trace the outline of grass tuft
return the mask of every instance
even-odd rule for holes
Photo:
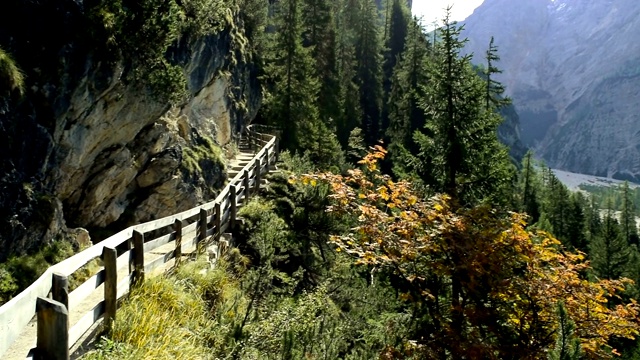
[[[10,55],[0,48],[0,87],[6,88],[6,90],[13,91],[18,91],[21,96],[24,95],[25,88],[24,81],[24,75]],[[0,88],[0,91],[4,91],[5,89]]]
[[[246,306],[237,278],[227,271],[228,263],[222,259],[216,264],[216,268],[209,270],[210,264],[202,258],[195,262],[184,264],[171,275],[150,279],[139,288],[133,289],[122,307],[118,309],[117,317],[110,334],[102,339],[96,349],[84,355],[83,359],[99,360],[111,359],[213,359],[216,346],[223,347],[227,336],[237,316]]]

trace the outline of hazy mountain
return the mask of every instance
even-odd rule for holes
[[[469,37],[468,50],[474,52],[478,61],[486,50],[491,36],[495,37],[502,59],[499,66],[505,70],[501,78],[520,115],[522,139],[527,145],[535,146],[538,153],[553,167],[578,172],[639,180],[640,176],[640,45],[636,38],[640,32],[640,3],[636,0],[601,0],[597,1],[577,0],[486,0],[466,21],[465,36]]]

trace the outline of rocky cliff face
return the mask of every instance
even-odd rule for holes
[[[24,0],[5,4],[0,15],[0,47],[11,54],[26,76],[26,93],[22,98],[14,94],[0,99],[0,261],[9,254],[31,249],[60,236],[71,237],[81,234],[86,238],[86,232],[69,228],[86,228],[98,235],[138,222],[150,220],[186,209],[213,197],[225,179],[222,147],[230,143],[255,113],[261,100],[252,67],[234,57],[233,39],[242,30],[228,25],[220,34],[201,37],[182,37],[170,47],[165,56],[167,63],[179,66],[186,77],[188,97],[173,106],[157,99],[147,87],[129,75],[136,70],[127,58],[107,59],[82,34],[89,32],[83,1],[46,1],[34,2]]]
[[[640,3],[633,0],[608,0],[598,1],[576,0],[486,0],[466,21],[465,36],[469,37],[468,50],[477,54],[485,54],[491,35],[495,36],[502,60],[499,65],[505,70],[501,78],[520,115],[523,141],[537,150],[550,166],[571,171],[619,178],[640,180],[640,106],[637,101],[640,91],[640,43],[635,40],[640,32]]]

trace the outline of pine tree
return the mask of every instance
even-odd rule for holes
[[[571,193],[566,220],[566,243],[573,249],[587,253],[588,249],[585,232],[585,227],[586,218],[584,208],[585,208],[586,200],[580,192]]]
[[[631,197],[631,193],[628,182],[624,181],[622,188],[622,204],[621,219],[620,219],[623,235],[628,244],[638,244],[638,234],[636,222],[635,217],[636,212],[635,205]]]
[[[356,82],[359,88],[359,99],[362,112],[361,124],[367,144],[371,145],[376,144],[380,137],[380,125],[383,96],[382,89],[382,73],[381,42],[378,23],[378,11],[374,0],[355,0],[358,12],[352,18],[356,21],[352,24],[355,36]]]
[[[351,131],[357,127],[361,127],[363,115],[359,100],[360,94],[360,88],[356,77],[357,69],[356,53],[354,47],[356,39],[354,24],[359,15],[358,6],[358,0],[339,0],[339,5],[336,10],[337,46],[337,64],[339,84],[339,115],[336,121],[337,136],[343,148],[348,149],[348,141]]]
[[[409,11],[402,0],[391,0],[387,2],[387,11],[388,15],[386,20],[385,35],[384,39],[385,43],[383,71],[383,84],[384,98],[382,119],[381,126],[381,135],[386,134],[390,119],[389,108],[391,104],[390,99],[392,88],[392,81],[393,73],[399,58],[405,49],[405,45],[409,29]]]
[[[406,174],[407,151],[417,153],[418,149],[411,136],[416,130],[424,128],[426,120],[425,113],[418,104],[418,100],[424,96],[422,89],[428,84],[427,72],[428,50],[429,44],[416,18],[411,22],[407,37],[405,50],[400,57],[399,61],[394,70],[392,79],[391,92],[388,104],[389,114],[389,127],[386,132],[387,137],[390,141],[389,146],[389,159],[393,162],[395,175]]]
[[[590,245],[590,255],[593,268],[598,276],[605,279],[619,279],[624,273],[628,263],[630,254],[629,247],[621,231],[620,226],[614,215],[611,202],[609,202],[603,222],[601,234],[593,239]]]
[[[590,243],[599,235],[602,230],[602,221],[599,208],[597,206],[596,201],[593,195],[592,195],[587,206],[585,206],[586,210],[586,233],[588,242]]]
[[[451,22],[447,13],[443,26],[439,30],[441,41],[436,45],[434,60],[429,68],[430,84],[423,88],[425,95],[420,104],[428,118],[424,132],[416,132],[413,139],[419,144],[418,161],[412,162],[419,169],[426,163],[433,164],[434,181],[429,184],[434,191],[446,193],[466,204],[487,200],[497,201],[504,198],[502,192],[510,185],[511,167],[506,148],[497,140],[497,128],[503,119],[493,111],[488,111],[484,105],[484,83],[471,66],[471,56],[461,56],[461,51],[466,41],[459,39],[462,28]]]
[[[495,63],[500,60],[497,47],[494,43],[494,37],[492,36],[490,40],[489,47],[486,53],[486,57],[485,57],[487,64],[486,68],[483,73],[485,77],[486,86],[485,93],[485,105],[487,109],[498,109],[511,103],[511,100],[502,96],[505,91],[505,87],[499,82],[494,79],[493,75],[503,73],[500,69],[496,67]]]
[[[522,161],[522,168],[520,172],[519,182],[520,196],[520,204],[519,211],[527,213],[530,217],[529,223],[534,224],[540,219],[539,189],[541,184],[536,169],[532,151],[528,151]]]
[[[549,360],[577,360],[581,359],[581,347],[579,339],[575,335],[575,323],[571,320],[564,304],[559,303],[557,307],[558,325],[558,332],[556,336],[556,343],[554,348],[549,354]]]
[[[266,64],[266,71],[274,87],[272,96],[266,101],[265,110],[268,120],[282,129],[281,143],[283,147],[296,151],[307,151],[319,168],[327,168],[332,165],[341,166],[342,160],[342,154],[336,137],[319,118],[317,102],[320,85],[315,75],[314,64],[310,48],[303,47],[302,0],[284,0],[277,4],[276,13],[275,40]]]
[[[304,19],[305,30],[303,35],[305,47],[310,47],[312,56],[315,61],[315,70],[320,82],[320,90],[318,94],[318,106],[320,119],[331,128],[335,128],[335,122],[339,120],[340,114],[340,85],[337,54],[337,38],[336,23],[334,15],[337,10],[332,2],[324,0],[305,0]]]
[[[547,219],[551,226],[551,232],[566,245],[569,245],[568,236],[568,222],[570,203],[570,197],[568,189],[559,181],[550,168],[543,169],[543,196],[541,218]]]
[[[276,9],[275,39],[266,64],[266,72],[274,85],[274,90],[272,96],[265,104],[270,122],[282,128],[282,134],[281,143],[283,147],[295,150],[300,148],[304,137],[300,135],[305,133],[305,129],[318,120],[318,110],[315,102],[319,91],[319,84],[315,75],[310,51],[302,46],[302,5],[301,0],[283,0],[277,4]]]

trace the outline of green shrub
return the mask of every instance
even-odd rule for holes
[[[0,302],[4,303],[29,286],[51,266],[73,255],[74,251],[72,243],[62,240],[57,240],[43,247],[37,253],[9,258],[7,262],[0,265]]]
[[[113,60],[125,59],[131,62],[132,70],[129,80],[142,83],[148,87],[154,99],[159,102],[177,104],[185,100],[187,95],[185,74],[181,67],[168,61],[166,54],[170,46],[176,43],[181,37],[194,38],[216,33],[226,25],[225,14],[230,10],[223,0],[101,0],[88,10],[89,18],[93,25],[93,34],[96,42],[104,44],[108,54],[117,54]]]

